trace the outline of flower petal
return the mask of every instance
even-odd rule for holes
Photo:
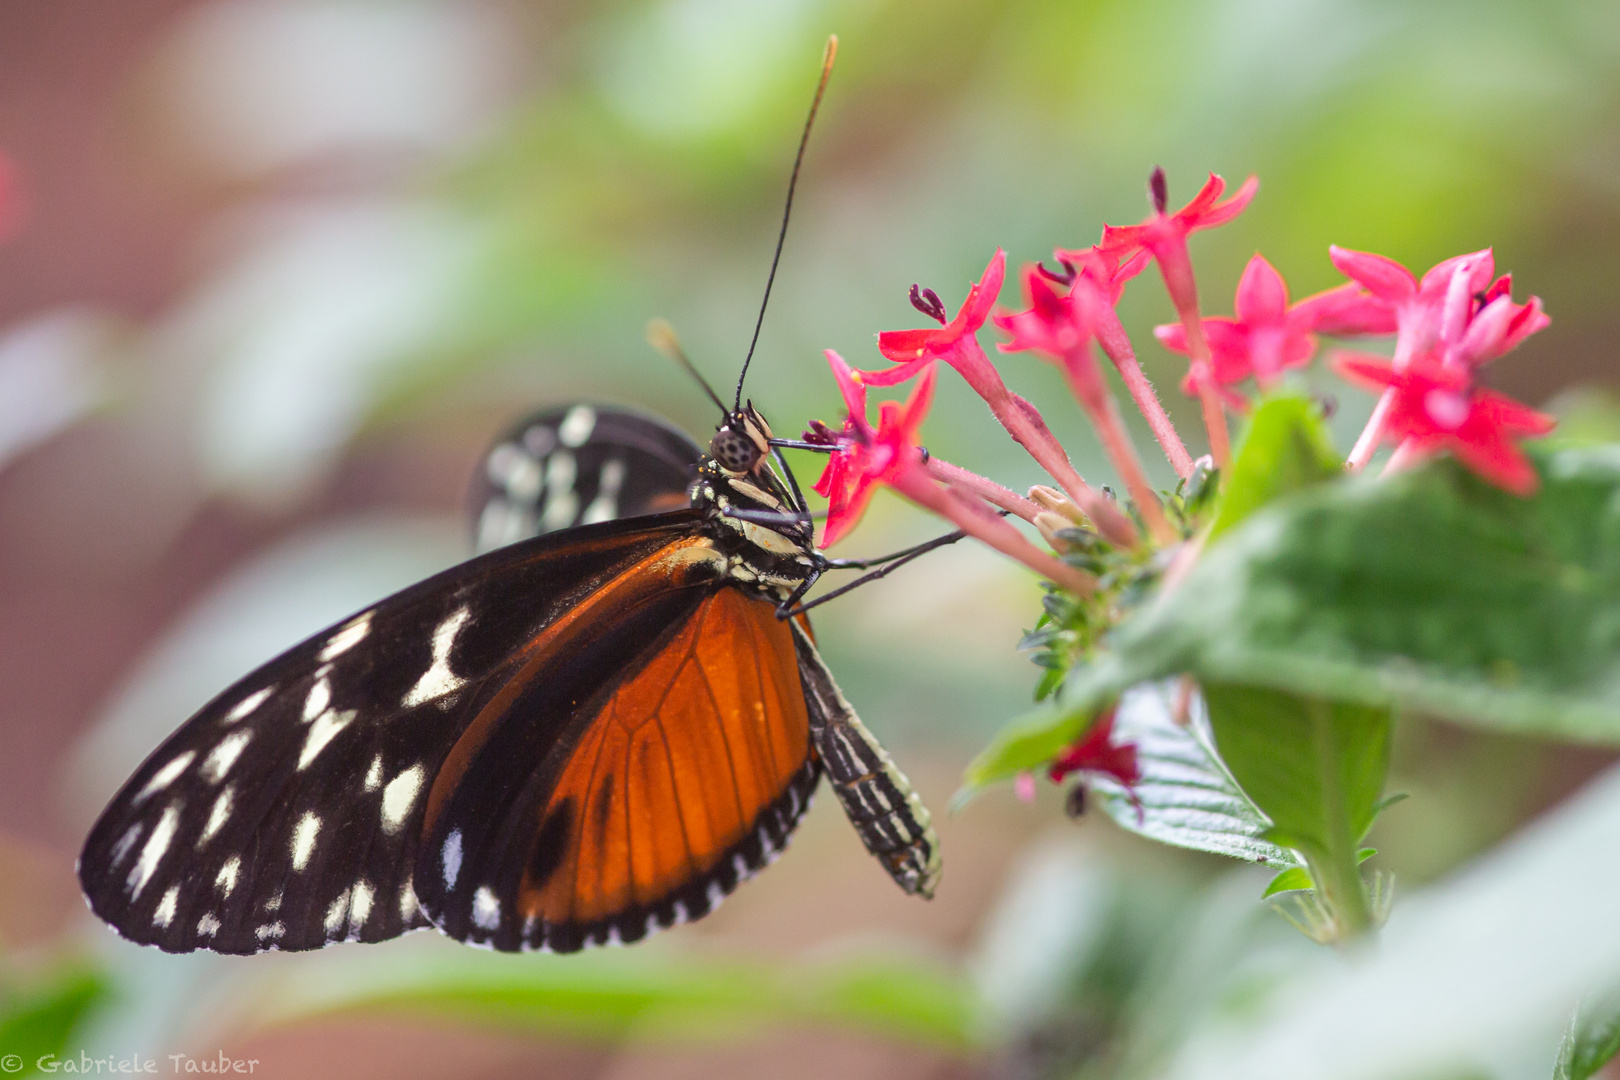
[[[1162,324],[1154,327],[1153,334],[1166,349],[1184,355],[1188,355],[1190,351],[1187,341],[1185,326],[1179,322],[1171,324]]]
[[[1371,389],[1378,390],[1391,385],[1396,379],[1393,363],[1389,358],[1372,354],[1344,351],[1340,351],[1333,356],[1331,366],[1340,375],[1350,381]]]
[[[1465,438],[1462,432],[1445,442],[1460,461],[1487,481],[1521,497],[1533,494],[1539,485],[1539,478],[1521,449],[1496,428],[1472,433],[1473,437]]]
[[[1341,248],[1333,244],[1330,248],[1330,259],[1339,271],[1359,283],[1375,296],[1390,303],[1397,303],[1416,295],[1418,285],[1411,273],[1398,263],[1381,255]]]
[[[1300,328],[1338,337],[1390,334],[1396,331],[1395,313],[1389,303],[1368,292],[1358,283],[1352,281],[1301,300],[1291,308],[1292,319]]]
[[[1480,416],[1494,426],[1529,435],[1543,435],[1553,430],[1557,422],[1556,418],[1529,407],[1520,402],[1492,390],[1485,389],[1478,392],[1475,407]]]
[[[1286,285],[1281,276],[1263,256],[1256,254],[1251,258],[1240,279],[1235,298],[1234,309],[1238,319],[1251,326],[1262,324],[1281,324],[1288,307],[1288,293]]]
[[[1494,272],[1494,257],[1491,247],[1446,259],[1429,270],[1423,277],[1419,285],[1419,291],[1435,295],[1443,294],[1450,282],[1453,273],[1462,264],[1472,262],[1473,266],[1470,275],[1471,292],[1479,292],[1486,288]]]
[[[884,357],[894,362],[908,362],[921,358],[934,340],[940,333],[939,329],[920,329],[882,332],[878,336],[878,348]],[[887,385],[875,383],[871,385]]]
[[[898,417],[898,427],[893,434],[902,442],[896,443],[896,450],[902,447],[910,448],[915,446],[918,432],[931,406],[935,388],[937,369],[931,367],[919,378]]]
[[[998,248],[987,266],[983,275],[970,289],[968,296],[959,312],[946,331],[956,337],[975,332],[981,328],[998,298],[1004,281],[1005,271],[1005,250]]]
[[[1515,348],[1531,335],[1550,325],[1550,317],[1546,315],[1539,297],[1532,296],[1526,304],[1519,310],[1502,342],[1501,351],[1505,353]]]
[[[827,348],[824,353],[840,390],[850,423],[862,428],[866,427],[867,389],[858,372],[851,368],[836,351]]]
[[[1481,290],[1475,287],[1480,253],[1460,260],[1453,260],[1455,265],[1444,291],[1438,327],[1439,341],[1452,344],[1458,343],[1465,333],[1473,308],[1475,294]],[[1485,283],[1489,283],[1489,273],[1485,277]],[[1488,251],[1482,255],[1488,260]]]
[[[1223,202],[1201,213],[1197,221],[1190,223],[1189,229],[1204,229],[1216,227],[1230,221],[1240,214],[1253,199],[1258,190],[1259,185],[1258,176],[1251,175],[1233,195]]]
[[[899,364],[895,367],[879,371],[870,371],[857,369],[857,373],[862,381],[869,387],[875,386],[880,387],[892,386],[909,380],[922,370],[929,367],[936,361],[937,357],[925,354],[923,357]]]
[[[1186,204],[1172,216],[1190,216],[1202,214],[1212,208],[1225,190],[1225,180],[1219,175],[1211,172],[1197,194]]]

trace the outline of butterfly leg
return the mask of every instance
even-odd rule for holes
[[[785,620],[797,614],[803,609],[796,610],[796,606],[819,579],[823,572],[819,566],[812,569],[802,583],[783,601],[776,607],[776,615],[779,620]]]
[[[842,694],[813,643],[797,621],[792,628],[809,717],[810,733],[837,796],[865,846],[906,893],[932,897],[942,869],[938,837],[932,828],[930,815],[910,783],[863,724]]]
[[[886,576],[906,563],[939,547],[954,543],[967,535],[958,531],[886,556],[865,560],[822,560],[822,565],[788,600],[778,607],[778,618],[787,619],[840,596],[860,586]],[[808,602],[794,606],[825,569],[864,569],[871,566],[879,568]]]

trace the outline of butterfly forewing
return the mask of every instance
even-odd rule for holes
[[[628,596],[608,597],[614,614],[593,626],[588,641],[572,634],[547,643],[508,686],[509,700],[493,702],[462,737],[434,787],[415,875],[417,891],[439,927],[451,936],[502,949],[535,948],[570,951],[588,944],[635,941],[655,929],[699,917],[779,851],[806,808],[820,771],[809,745],[808,722],[790,632],[768,603],[718,581],[635,602]]]
[[[204,948],[230,953],[312,948],[343,939],[379,940],[426,923],[409,887],[429,791],[455,741],[512,677],[531,641],[627,568],[693,533],[698,514],[684,511],[581,529],[504,548],[430,578],[309,639],[238,682],[191,718],[138,769],[95,824],[80,858],[80,878],[95,912],[132,940],[176,951]]]
[[[684,507],[703,452],[683,432],[658,419],[623,407],[577,404],[540,411],[519,421],[494,442],[475,478],[471,500],[476,545],[481,552],[552,531],[619,518],[653,514]]]

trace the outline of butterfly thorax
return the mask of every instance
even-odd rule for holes
[[[815,569],[815,555],[810,524],[793,519],[794,506],[780,481],[766,464],[744,475],[722,468],[713,458],[705,457],[692,490],[692,506],[706,513],[706,530],[716,549],[727,557],[725,573],[745,587],[775,601],[790,595]]]
[[[725,573],[744,587],[774,601],[786,598],[816,571],[817,557],[813,544],[813,527],[801,516],[796,501],[768,462],[770,428],[750,402],[746,408],[730,414],[718,429],[698,467],[698,478],[691,488],[692,507],[705,512],[707,532],[716,549],[726,557]]]

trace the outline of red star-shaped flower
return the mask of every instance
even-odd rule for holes
[[[945,324],[939,327],[879,333],[878,344],[880,352],[899,366],[882,371],[862,373],[867,385],[888,386],[905,381],[936,360],[944,360],[958,370],[976,390],[987,377],[1000,381],[978,344],[975,336],[988,317],[1002,287],[1005,271],[1005,252],[998,248],[980,280],[972,285],[962,306],[949,322],[945,322],[937,298],[929,291],[927,310]],[[914,290],[914,301],[921,310],[925,308]]]
[[[1546,434],[1555,424],[1554,419],[1493,391],[1474,384],[1469,369],[1444,363],[1431,352],[1415,356],[1402,369],[1383,357],[1352,354],[1338,356],[1335,366],[1345,378],[1388,393],[1382,437],[1400,441],[1404,451],[1423,455],[1447,448],[1464,464],[1490,482],[1521,496],[1534,493],[1539,478],[1516,442],[1523,437]]]
[[[1111,708],[1095,719],[1082,737],[1052,760],[1048,768],[1048,777],[1056,783],[1073,773],[1086,772],[1108,776],[1128,789],[1139,783],[1142,777],[1136,744],[1128,742],[1117,744],[1113,741],[1115,710]]]
[[[1431,349],[1439,340],[1449,305],[1453,312],[1450,320],[1455,323],[1458,300],[1465,304],[1490,285],[1495,264],[1490,248],[1453,257],[1436,265],[1419,280],[1402,265],[1381,255],[1330,246],[1330,258],[1337,269],[1365,289],[1375,303],[1383,307],[1398,336],[1397,360]]]
[[[1317,332],[1346,336],[1393,332],[1394,322],[1388,306],[1354,283],[1321,292],[1289,306],[1287,284],[1267,260],[1257,254],[1251,259],[1240,280],[1234,302],[1235,317],[1215,317],[1202,319],[1216,381],[1226,387],[1238,383],[1252,375],[1263,389],[1273,383],[1286,370],[1307,365],[1317,351]],[[1185,324],[1176,323],[1155,327],[1155,336],[1170,351],[1190,355]],[[1188,394],[1197,393],[1190,370],[1182,386]]]
[[[1088,381],[1096,378],[1095,366],[1088,347],[1093,335],[1088,321],[1073,295],[1060,295],[1048,276],[1038,266],[1028,266],[1023,273],[1023,284],[1031,305],[1027,311],[1009,315],[999,315],[994,318],[995,324],[1013,339],[997,347],[1004,352],[1035,350],[1086,368]]]
[[[934,369],[924,371],[904,405],[893,401],[881,404],[879,425],[874,430],[865,418],[865,389],[857,373],[853,372],[835,351],[825,351],[850,412],[846,424],[814,489],[830,501],[821,546],[830,547],[856,526],[877,487],[885,484],[907,490],[919,483],[932,486],[925,473],[917,436],[931,404],[935,381]]]
[[[1173,213],[1167,213],[1163,171],[1156,169],[1151,180],[1155,214],[1136,226],[1105,226],[1101,247],[1104,253],[1121,258],[1130,258],[1139,250],[1146,249],[1162,262],[1178,249],[1184,251],[1186,237],[1192,232],[1222,225],[1236,217],[1252,200],[1258,189],[1258,178],[1251,175],[1229,199],[1219,201],[1225,190],[1225,181],[1212,172],[1203,188],[1188,204]]]
[[[1271,384],[1287,369],[1307,365],[1318,347],[1311,325],[1289,309],[1287,287],[1280,274],[1258,253],[1251,259],[1239,282],[1234,303],[1235,317],[1210,317],[1201,321],[1210,348],[1214,379],[1222,385],[1234,385],[1253,375],[1263,388]],[[1155,336],[1171,351],[1191,356],[1185,325],[1178,323],[1155,327]],[[1182,382],[1187,394],[1197,393],[1191,370]]]
[[[1441,261],[1419,280],[1398,263],[1379,255],[1333,247],[1329,252],[1336,267],[1366,289],[1375,302],[1383,305],[1394,322],[1397,336],[1392,367],[1400,372],[1418,355],[1431,354],[1447,367],[1471,369],[1502,355],[1550,323],[1537,297],[1520,306],[1511,302],[1511,275],[1493,279],[1494,259],[1490,248]],[[1385,434],[1396,391],[1386,390],[1347,460],[1352,469],[1364,466]]]
[[[1199,312],[1197,287],[1187,247],[1187,238],[1192,232],[1228,223],[1249,204],[1258,188],[1258,179],[1251,176],[1230,199],[1220,201],[1226,183],[1213,173],[1195,199],[1174,213],[1167,212],[1167,190],[1163,169],[1155,169],[1149,180],[1154,214],[1140,225],[1123,227],[1106,226],[1100,248],[1105,255],[1126,259],[1142,249],[1150,252],[1156,261],[1179,318],[1188,334],[1189,376],[1201,403],[1212,453],[1217,464],[1224,468],[1230,459],[1230,442],[1220,391]]]
[[[1089,248],[1076,250],[1056,249],[1053,256],[1069,273],[1070,279],[1088,281],[1102,292],[1110,305],[1117,305],[1122,296],[1125,284],[1143,271],[1151,260],[1151,254],[1146,250],[1139,250],[1122,259],[1120,253],[1106,253],[1099,244]]]

